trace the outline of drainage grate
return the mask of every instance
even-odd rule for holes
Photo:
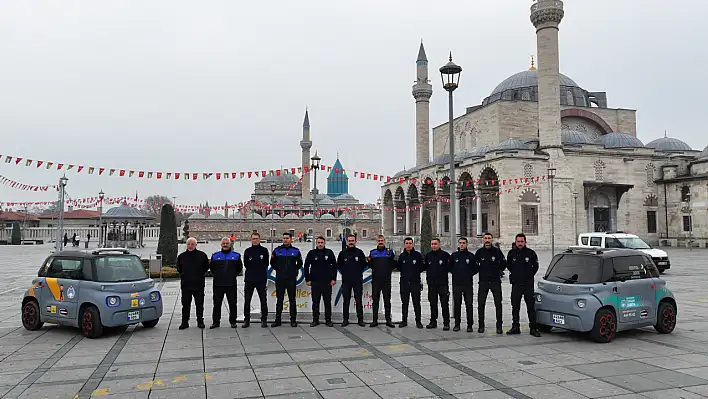
[[[344,384],[347,382],[342,378],[332,378],[325,380],[331,385],[340,384]]]
[[[533,365],[538,363],[531,361],[525,360],[523,361],[518,361],[518,363],[524,365],[528,366]]]

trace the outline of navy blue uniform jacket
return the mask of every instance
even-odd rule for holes
[[[450,260],[450,256],[445,250],[440,250],[434,251],[432,250],[425,255],[426,280],[429,285],[433,284],[438,285],[449,285],[449,280],[448,275],[451,271]]]
[[[473,281],[473,276],[478,273],[478,266],[476,260],[475,255],[467,250],[459,250],[452,253],[450,258],[450,262],[452,275],[452,281],[454,286],[464,286],[471,285]]]
[[[367,258],[361,249],[354,247],[356,248],[347,248],[339,253],[337,261],[337,265],[342,275],[342,281],[347,283],[356,284],[361,284],[363,281],[362,276],[363,272],[367,267]]]
[[[262,246],[258,245],[256,246],[252,246],[246,249],[243,256],[246,270],[245,275],[245,282],[257,283],[264,282],[267,280],[267,271],[270,259],[268,249]]]
[[[276,272],[276,281],[296,280],[300,269],[303,265],[302,254],[298,248],[291,246],[280,245],[274,249],[270,264]]]
[[[514,248],[508,252],[507,261],[507,268],[509,269],[510,273],[509,279],[512,284],[517,283],[533,282],[535,276],[539,269],[539,265],[537,256],[535,252],[527,247],[522,249]]]
[[[190,251],[186,251],[177,256],[176,267],[180,275],[180,279],[181,289],[188,290],[203,290],[205,286],[205,274],[209,267],[209,259],[205,253],[197,249]]]
[[[395,254],[391,249],[385,248],[381,249],[376,248],[371,250],[368,258],[369,266],[372,271],[372,280],[376,283],[390,283],[392,272],[396,267]]]
[[[317,248],[309,251],[305,260],[304,270],[305,280],[308,282],[329,282],[337,280],[337,271],[336,258],[332,250],[328,248],[318,249]]]
[[[213,286],[218,287],[236,287],[236,277],[243,271],[243,265],[241,257],[239,253],[231,250],[224,252],[224,250],[213,253],[209,266],[213,276]]]
[[[501,281],[501,273],[506,267],[506,262],[503,254],[501,250],[495,246],[491,246],[488,249],[483,246],[477,250],[476,255],[477,261],[479,268],[479,277],[480,281],[494,282]]]
[[[421,253],[415,250],[408,252],[404,249],[402,253],[399,255],[397,263],[397,268],[400,272],[400,283],[421,283],[421,274],[425,269],[425,262]]]

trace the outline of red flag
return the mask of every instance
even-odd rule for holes
[[[24,158],[16,158],[15,161],[16,164],[20,164],[18,163]]]
[[[221,179],[221,173],[218,173],[217,171],[216,175],[216,179],[219,180]]]
[[[294,174],[296,173],[296,168],[291,168],[291,173]]]
[[[261,171],[263,177],[267,176],[266,175],[266,171],[264,170]]]
[[[146,172],[142,171],[139,171],[138,176],[139,178],[143,178],[144,177],[144,173]]]
[[[248,178],[251,178],[252,177],[252,173],[250,170],[248,173]]]
[[[57,170],[61,170],[63,167],[65,165],[61,163],[57,165]]]
[[[156,175],[157,175],[157,179],[161,179],[162,177],[162,172],[157,172]]]
[[[276,175],[279,176],[281,175],[281,170],[276,170]]]
[[[231,174],[231,178],[234,179],[238,178],[237,177],[237,172],[232,172]],[[241,172],[241,177],[243,177],[243,172]]]
[[[101,175],[105,170],[105,168],[99,168],[99,173],[97,174]]]
[[[79,165],[77,171],[77,173],[81,172],[83,170],[84,166]]]
[[[175,173],[175,178],[177,181],[180,177],[181,173]]]
[[[125,170],[120,170],[119,172],[119,176],[124,177],[125,175]]]
[[[192,181],[193,180],[197,180],[198,178],[198,173],[193,173]]]
[[[38,168],[42,165],[44,161],[37,161],[37,166]]]

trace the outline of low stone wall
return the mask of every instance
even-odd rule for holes
[[[311,229],[314,236],[321,235],[328,239],[336,239],[347,227],[352,233],[356,232],[359,240],[373,239],[380,233],[381,225],[380,220],[359,220],[345,226],[339,221],[287,220],[224,220],[197,220],[189,220],[189,234],[199,240],[218,240],[224,237],[228,237],[234,234],[241,240],[248,240],[253,231],[260,233],[263,239],[267,239],[271,229],[275,229],[275,241],[280,241],[283,232],[293,231],[296,238],[299,233],[305,234]]]

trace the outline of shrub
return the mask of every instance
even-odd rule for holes
[[[175,265],[178,251],[178,242],[176,221],[174,209],[171,204],[167,204],[162,207],[161,214],[160,230],[157,253],[162,255],[162,265]]]
[[[421,224],[421,243],[420,245],[421,249],[421,253],[424,255],[428,253],[431,249],[430,244],[433,237],[432,226],[431,220],[430,213],[428,209],[424,209]]]

